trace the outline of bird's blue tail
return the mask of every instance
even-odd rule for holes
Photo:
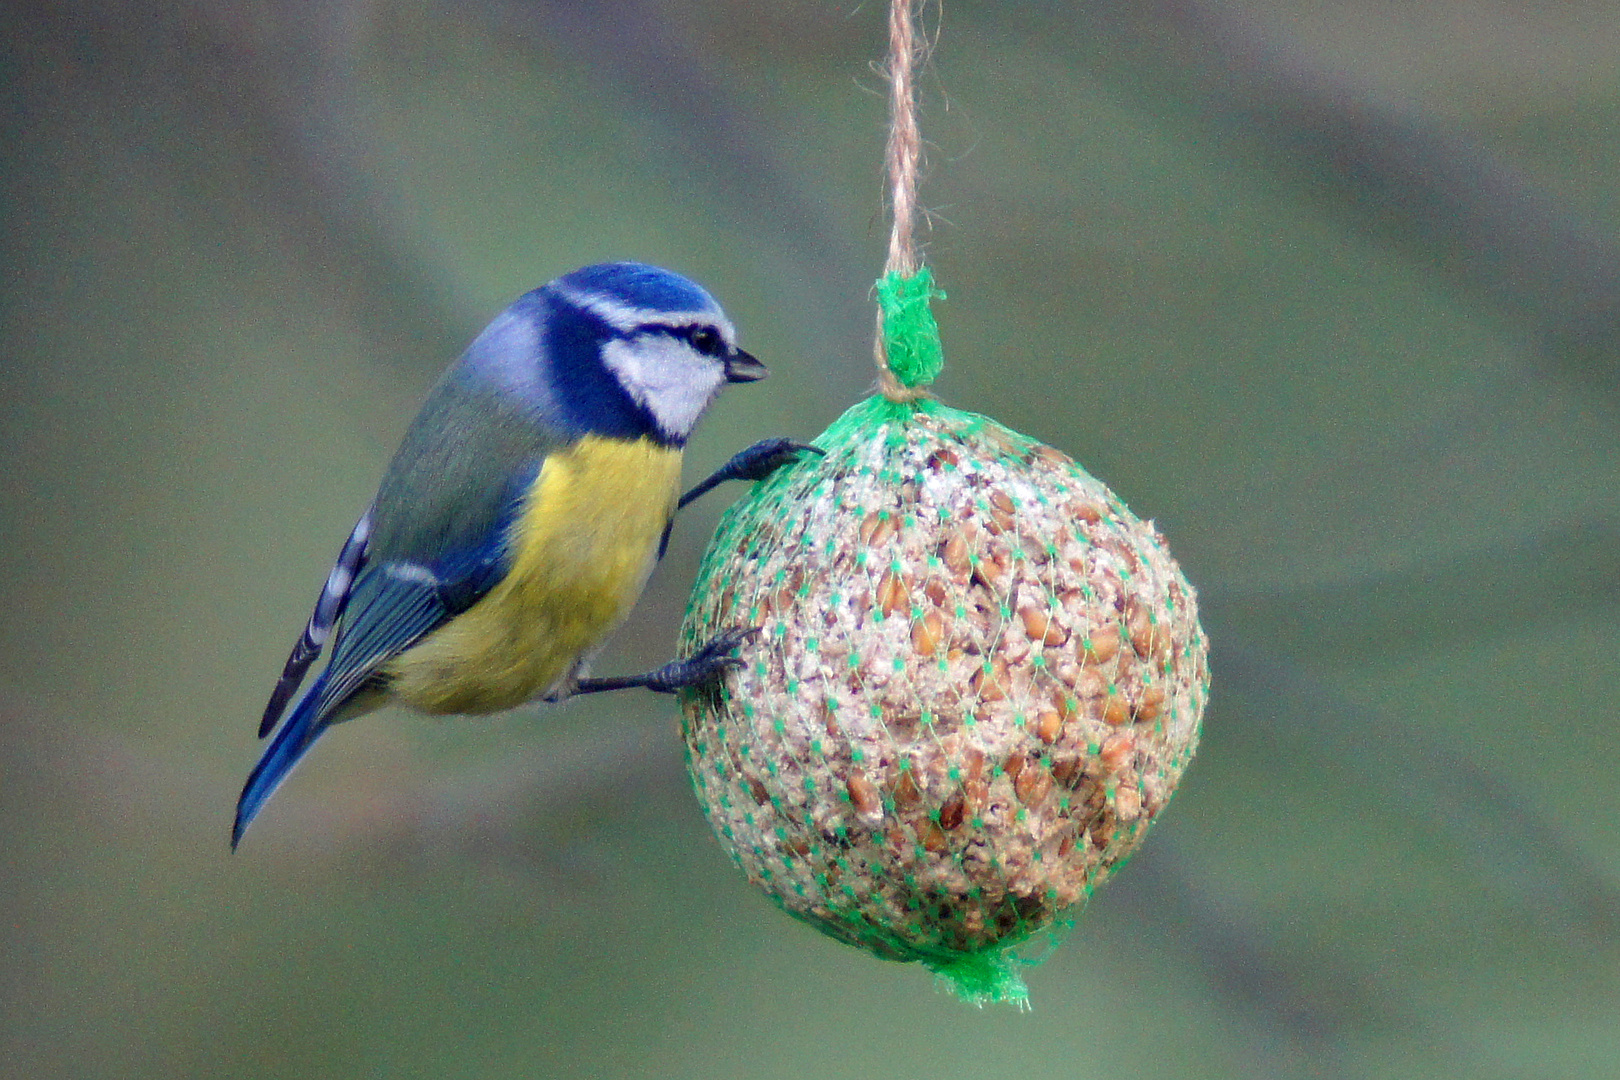
[[[329,724],[320,714],[327,676],[324,672],[304,695],[268,746],[247,780],[239,798],[232,832],[231,845],[234,851],[246,829],[263,805]]]

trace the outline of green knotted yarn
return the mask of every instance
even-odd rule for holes
[[[1155,530],[1069,457],[988,418],[926,398],[896,402],[878,394],[851,407],[815,440],[825,457],[806,456],[759,483],[724,515],[701,565],[681,633],[683,655],[726,630],[753,625],[761,631],[738,651],[743,666],[681,696],[687,769],[709,822],[745,875],[785,910],[832,937],[885,959],[920,962],[969,1002],[1026,1003],[1019,945],[1065,928],[1068,913],[1128,857],[1167,804],[1196,746],[1208,686],[1207,651],[1193,592]],[[938,336],[926,307],[933,287],[922,274],[898,282],[900,319],[885,315],[885,332],[906,335],[888,346],[897,379],[918,385],[938,372]]]
[[[1023,1010],[1028,1009],[1028,990],[1017,965],[1028,963],[1013,955],[1007,947],[997,946],[983,951],[961,954],[948,960],[936,962],[924,961],[942,985],[963,1001],[980,1006],[987,1004],[1008,1004]]]
[[[902,386],[912,388],[927,386],[938,377],[944,362],[938,327],[931,309],[931,299],[945,299],[945,294],[935,286],[930,269],[924,265],[914,274],[908,276],[894,270],[879,280],[875,286],[882,315],[882,343],[888,369]]]

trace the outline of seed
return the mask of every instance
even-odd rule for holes
[[[1103,811],[1105,804],[1105,786],[1098,777],[1087,774],[1076,788],[1076,798],[1083,806],[1086,817],[1094,817]]]
[[[974,675],[972,685],[974,692],[981,701],[988,702],[1000,701],[1006,699],[1007,670],[1006,663],[998,656],[990,662],[990,670],[986,671],[982,666]]]
[[[1054,780],[1059,784],[1072,790],[1077,787],[1085,775],[1079,757],[1064,757],[1055,760],[1051,767],[1051,773]]]
[[[1044,743],[1049,745],[1056,742],[1062,731],[1063,723],[1062,717],[1056,711],[1044,711],[1039,715],[1036,726],[1036,735]]]
[[[938,825],[926,819],[921,819],[915,826],[918,838],[925,850],[935,853],[944,852],[947,847],[946,838]]]
[[[1015,507],[1012,499],[1004,490],[996,489],[990,493],[989,500],[993,507],[1009,514],[1013,512]]]
[[[1080,659],[1087,663],[1104,664],[1110,661],[1118,654],[1120,646],[1120,635],[1116,629],[1107,629],[1090,635],[1081,639],[1079,653]]]
[[[1105,722],[1113,726],[1121,726],[1130,721],[1130,713],[1123,696],[1116,691],[1108,693],[1105,700],[1103,712],[1103,718]]]
[[[1142,723],[1151,721],[1157,718],[1166,699],[1165,691],[1156,686],[1151,686],[1143,689],[1135,714],[1135,722]]]
[[[1034,449],[1035,456],[1050,465],[1065,466],[1071,464],[1071,459],[1059,450],[1044,444],[1040,444]]]
[[[905,585],[897,573],[891,571],[885,575],[878,587],[876,601],[886,617],[905,610],[909,610],[909,593]]]
[[[953,531],[941,547],[940,556],[947,568],[959,579],[965,580],[971,570],[967,540],[962,531]]]
[[[1006,572],[1011,559],[1003,549],[981,556],[973,571],[973,578],[986,588],[994,592],[997,583]]]
[[[913,647],[916,653],[926,657],[935,655],[943,635],[943,622],[938,610],[928,610],[912,627],[911,635]]]
[[[899,779],[893,784],[893,797],[896,807],[902,809],[913,809],[921,802],[921,796],[914,779],[911,770],[900,771]]]
[[[769,802],[769,793],[759,778],[751,777],[748,780],[748,785],[750,792],[757,804],[764,805]]]
[[[852,804],[860,815],[864,817],[880,816],[882,812],[882,802],[874,786],[863,776],[855,774],[848,777],[846,784],[846,789]]]
[[[1025,605],[1019,612],[1026,634],[1031,641],[1040,641],[1043,645],[1053,646],[1063,644],[1069,637],[1068,631],[1054,620],[1048,612],[1035,605]]]
[[[1016,780],[1027,761],[1022,751],[1016,751],[1009,755],[1003,764],[1003,771],[1011,778]]]
[[[1078,520],[1089,524],[1093,524],[1101,520],[1104,515],[1102,509],[1090,501],[1078,501],[1069,505],[1069,512],[1071,516]]]
[[[1127,630],[1133,647],[1138,655],[1145,658],[1151,655],[1155,637],[1155,629],[1146,609],[1133,600],[1127,607],[1126,618]]]
[[[1053,784],[1053,777],[1044,768],[1030,767],[1023,770],[1015,783],[1015,792],[1020,800],[1027,806],[1033,806],[1042,801],[1051,791]]]
[[[947,799],[940,809],[939,824],[941,828],[948,830],[954,830],[962,824],[965,816],[965,800],[962,793],[958,791]]]
[[[882,544],[895,535],[899,528],[899,520],[895,515],[872,514],[863,522],[862,529],[863,539],[871,546],[875,547]],[[867,529],[867,524],[871,524],[871,529]]]
[[[1057,855],[1061,858],[1067,858],[1074,851],[1075,845],[1075,838],[1071,835],[1064,837],[1059,846]]]
[[[966,809],[971,815],[976,816],[982,815],[989,802],[989,786],[984,780],[964,780],[963,789]]]
[[[924,594],[935,607],[944,607],[948,596],[945,586],[941,581],[935,579],[929,581],[924,590]]]
[[[1102,817],[1090,827],[1089,831],[1091,845],[1099,850],[1106,847],[1112,839],[1115,826],[1115,816],[1111,814]]]
[[[1127,765],[1135,750],[1135,738],[1131,735],[1124,732],[1110,736],[1102,745],[1099,752],[1099,760],[1105,770],[1110,773],[1119,773]]]

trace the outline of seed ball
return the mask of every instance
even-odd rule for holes
[[[731,628],[757,626],[761,632],[740,649],[741,667],[681,697],[689,776],[713,829],[749,879],[789,912],[833,937],[889,959],[921,961],[948,976],[996,958],[1083,899],[1129,855],[1167,803],[1195,748],[1208,688],[1207,651],[1193,592],[1156,530],[1065,455],[984,417],[934,404],[899,406],[875,398],[854,407],[817,440],[826,457],[806,457],[755,486],[724,518],[705,558],[682,631],[685,652]]]

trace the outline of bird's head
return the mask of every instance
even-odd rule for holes
[[[712,296],[700,286],[673,272],[638,263],[606,263],[578,269],[524,296],[493,322],[464,358],[469,367],[520,395],[568,430],[626,438],[651,437],[667,445],[681,446],[725,383],[756,381],[768,373],[760,362],[736,345],[734,328]]]

